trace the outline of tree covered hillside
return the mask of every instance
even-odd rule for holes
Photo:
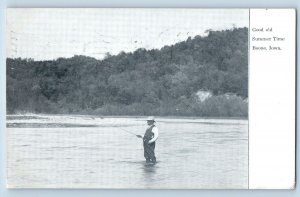
[[[36,113],[70,113],[108,115],[171,115],[194,116],[239,116],[246,117],[248,105],[247,101],[248,93],[248,28],[235,28],[230,30],[218,31],[210,31],[206,37],[197,36],[176,44],[158,49],[148,50],[141,48],[131,53],[122,52],[113,56],[109,54],[102,60],[84,56],[75,56],[71,58],[60,58],[49,61],[35,61],[31,59],[7,59],[7,113],[31,112]],[[210,96],[199,100],[199,92],[208,92]]]

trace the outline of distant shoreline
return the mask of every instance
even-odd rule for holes
[[[99,115],[81,114],[43,114],[26,113],[22,114],[6,114],[6,116],[36,116],[34,115],[49,116],[86,116],[102,118],[147,118],[147,116],[137,116],[139,115],[133,116],[128,116],[124,115],[120,116],[116,115],[114,116],[110,116],[104,115],[106,116]],[[155,118],[159,119],[159,118],[178,119],[178,118],[183,119],[220,119],[239,120],[248,120],[248,117],[209,117],[191,116],[155,116]]]

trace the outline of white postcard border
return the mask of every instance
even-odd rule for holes
[[[295,81],[296,69],[295,61],[296,33],[296,13],[295,9],[250,9],[249,46],[249,189],[291,189],[295,187],[295,117],[296,106],[295,102],[296,96],[296,85]],[[254,37],[259,38],[271,37],[272,41],[255,41]],[[284,38],[284,41],[274,41],[274,37],[279,37]],[[281,50],[269,50],[270,45],[272,47],[280,47]],[[253,47],[266,47],[268,50],[260,49],[253,49]],[[259,31],[263,27],[263,32]]]

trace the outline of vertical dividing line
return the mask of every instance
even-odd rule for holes
[[[249,156],[250,148],[249,150],[250,143],[249,126],[250,125],[249,122],[250,124],[249,117],[249,112],[250,106],[249,108],[250,101],[250,97],[249,93],[250,87],[250,25],[251,27],[250,22],[251,9],[249,7],[249,17],[248,34],[248,189],[250,189],[249,186],[250,186],[249,181],[250,183],[249,174],[250,176],[249,169],[249,164],[250,160],[249,158],[250,154]]]

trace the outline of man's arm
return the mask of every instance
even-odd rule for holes
[[[154,135],[152,139],[147,143],[150,144],[156,141],[158,137],[158,129],[156,126],[152,128],[152,132]]]

